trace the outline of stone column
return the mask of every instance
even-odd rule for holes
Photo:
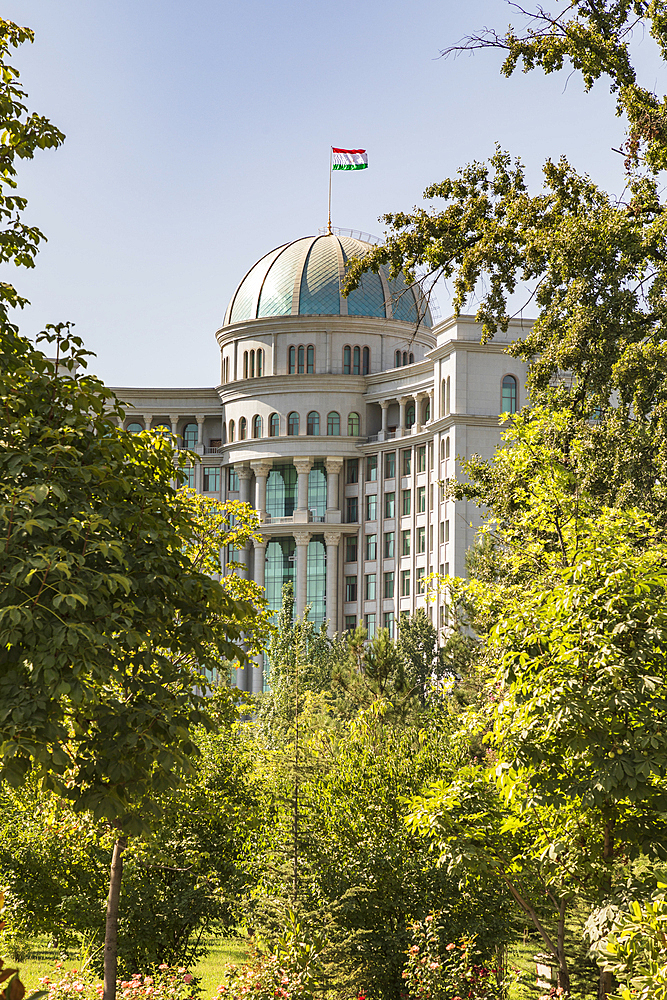
[[[177,440],[178,423],[179,419],[179,415],[170,415],[169,420],[170,418],[172,433]]]
[[[386,440],[388,431],[388,409],[389,405],[386,401],[381,403],[382,417],[382,423],[381,432],[382,436],[381,440]]]
[[[337,570],[340,533],[332,531],[324,531],[324,538],[326,549],[326,614],[328,621],[328,630],[330,634],[338,631],[338,577]]]
[[[297,532],[294,534],[297,550],[296,571],[296,609],[297,615],[302,616],[304,613],[307,601],[307,556],[308,546],[311,536],[311,532]]]
[[[422,429],[422,413],[423,403],[429,394],[425,392],[418,392],[415,397],[415,426],[413,429],[415,433],[419,433]]]
[[[298,523],[308,523],[308,477],[313,464],[313,458],[294,458],[293,460],[298,476],[297,507],[294,513],[293,520]]]
[[[401,397],[399,400],[399,423],[396,434],[397,437],[402,437],[405,433],[406,411],[406,406],[410,397]]]
[[[146,413],[142,414],[143,417],[145,430],[150,430],[153,417],[152,413]]]
[[[251,463],[251,467],[255,474],[256,485],[255,496],[255,506],[258,513],[260,522],[266,519],[266,495],[267,479],[272,467],[272,463],[267,461]]]
[[[265,572],[267,539],[261,536],[257,539],[253,540],[254,552],[254,581],[261,587],[265,587]],[[254,694],[261,694],[263,690],[263,679],[264,653],[262,652],[255,657],[254,665],[249,670],[251,683],[248,688]]]
[[[250,483],[252,475],[252,470],[246,466],[241,466],[237,469],[239,481],[239,497],[242,502],[250,503]],[[249,545],[246,545],[240,552],[240,556],[239,560],[243,565],[243,569],[238,571],[241,578],[248,579],[249,551]]]
[[[327,473],[327,500],[326,521],[330,523],[341,523],[341,513],[339,505],[339,475],[343,466],[343,457],[328,457],[324,460]]]
[[[201,415],[197,415],[196,419],[198,427],[198,446],[203,446],[203,436],[205,416]]]

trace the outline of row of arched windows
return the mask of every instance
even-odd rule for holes
[[[370,348],[345,345],[343,349],[343,374],[364,375],[370,374]]]
[[[395,367],[399,367],[414,363],[414,354],[410,352],[395,350]]]
[[[264,369],[264,353],[263,349],[256,349],[258,350],[244,351],[243,360],[243,375],[244,379],[258,377],[262,377]]]
[[[339,413],[333,411],[327,414],[326,423],[326,435],[331,436],[339,436],[341,432],[341,421]],[[316,411],[311,411],[307,414],[306,425],[306,431],[307,435],[319,436],[321,432],[320,427],[320,414]],[[347,424],[347,435],[356,437],[360,436],[361,430],[360,417],[358,413],[354,412],[348,415]],[[288,414],[287,421],[287,436],[297,436],[300,432],[300,416],[298,412],[293,411]],[[280,436],[280,416],[276,412],[269,416],[268,427],[269,437],[275,437]],[[263,434],[263,421],[261,415],[256,415],[252,418],[251,427],[252,439],[261,438]],[[248,425],[245,417],[240,417],[238,424],[238,441],[247,440]],[[228,426],[228,439],[230,443],[235,441],[236,429],[235,420],[230,420]]]
[[[288,374],[315,374],[315,347],[312,345],[299,345],[298,347],[294,346],[290,346],[288,350]]]

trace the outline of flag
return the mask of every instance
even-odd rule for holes
[[[366,169],[368,166],[368,158],[367,151],[363,149],[345,149],[332,147],[333,157],[332,170],[353,170]]]

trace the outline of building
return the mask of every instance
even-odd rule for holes
[[[340,291],[347,259],[368,251],[369,242],[342,231],[292,241],[270,252],[250,269],[237,288],[216,336],[220,347],[220,383],[216,388],[115,389],[128,406],[127,430],[167,426],[187,448],[201,454],[201,463],[190,470],[191,485],[207,495],[251,502],[259,512],[263,540],[240,554],[247,573],[265,587],[271,608],[279,609],[283,582],[293,581],[299,614],[309,605],[316,624],[326,619],[332,632],[352,628],[361,621],[371,634],[385,626],[393,634],[400,615],[426,603],[423,580],[430,573],[465,575],[465,554],[481,521],[474,503],[446,500],[441,482],[459,474],[459,460],[474,453],[490,458],[500,439],[499,414],[518,409],[523,403],[526,367],[504,351],[527,325],[516,322],[505,337],[482,346],[479,326],[467,315],[435,324],[419,289],[390,278],[387,270],[365,275],[359,288],[344,299]],[[262,666],[239,671],[238,684],[246,690],[262,690]],[[435,625],[444,627],[446,616],[445,594],[425,606]]]

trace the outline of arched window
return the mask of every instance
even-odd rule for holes
[[[331,411],[327,417],[327,435],[332,436],[340,435],[340,417],[338,413]]]
[[[360,418],[358,413],[353,412],[348,415],[348,436],[360,436]]]
[[[307,350],[307,373],[312,375],[315,371],[315,349],[313,345],[308,345]]]
[[[288,374],[295,374],[296,370],[296,349],[294,346],[290,346],[288,352]]]
[[[252,434],[253,438],[262,438],[262,419],[260,415],[254,415],[252,423]]]
[[[415,408],[414,404],[410,404],[406,410],[406,427],[409,428],[413,426],[415,422]]]
[[[352,357],[351,347],[346,345],[343,350],[343,373],[348,375],[351,374],[351,355]]]
[[[445,455],[445,439],[443,438],[440,443],[440,459],[444,461]]]
[[[288,435],[293,436],[298,436],[299,432],[299,416],[298,412],[292,411],[288,416]]]
[[[245,440],[247,436],[247,421],[245,417],[241,417],[239,423],[239,440]]]
[[[198,428],[196,423],[188,423],[183,430],[183,443],[185,448],[192,449],[198,444]]]
[[[234,420],[230,420],[229,423],[228,439],[230,443],[235,441],[235,424]]]
[[[517,383],[515,377],[509,374],[504,376],[502,381],[501,402],[501,412],[516,413],[517,409]]]
[[[401,365],[401,354],[400,350],[396,350],[395,353],[395,367],[400,367]]]
[[[262,378],[263,372],[263,357],[264,353],[263,349],[257,350],[257,376]]]
[[[361,352],[359,347],[355,345],[353,352],[353,375],[359,375],[361,370]]]
[[[246,351],[244,352],[243,361],[244,379],[248,379],[248,352]]]
[[[402,358],[402,362],[403,366],[407,365],[408,363],[408,356],[407,352],[403,352]]]
[[[430,418],[430,399],[427,399],[423,405],[423,416],[422,423],[427,423]]]
[[[132,422],[127,425],[126,431],[129,433],[142,433],[143,429],[140,423],[136,422]]]
[[[274,437],[279,436],[280,432],[280,419],[278,413],[274,413],[270,416],[269,425],[269,436]]]
[[[449,435],[446,439],[445,446],[445,458],[449,460],[450,454],[450,440]]]
[[[363,347],[363,375],[368,375],[370,372],[370,349],[367,347]]]
[[[300,345],[298,348],[298,374],[304,374],[305,349],[304,346]]]
[[[253,378],[255,377],[255,352],[253,349],[250,353],[250,377]]]
[[[307,416],[307,435],[319,435],[320,431],[320,419],[318,411],[310,411]]]
[[[409,355],[409,363],[410,365],[414,363],[414,355],[415,354],[411,353]]]

